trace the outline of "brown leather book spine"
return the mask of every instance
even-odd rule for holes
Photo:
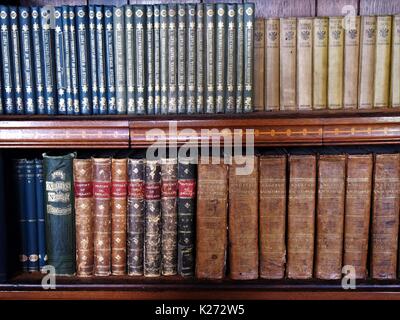
[[[94,258],[93,235],[93,196],[92,173],[92,159],[74,159],[73,162],[74,189],[75,197],[75,212],[76,216],[75,220],[76,226],[76,258],[77,276],[85,277],[93,275]]]
[[[371,203],[372,179],[373,159],[372,155],[349,155],[347,159],[346,199],[345,212],[344,250],[343,265],[355,267],[356,277],[358,279],[366,278],[367,274],[368,241],[369,233],[369,227]]]
[[[126,254],[126,246],[127,238],[126,234],[127,230],[127,159],[112,159],[112,200],[111,204],[112,216],[112,233],[111,237],[112,249],[112,275],[122,275],[126,274],[126,265],[127,261]]]
[[[286,169],[287,159],[284,154],[279,156],[266,156],[260,157],[259,172],[259,222],[260,224],[259,229],[260,233],[259,237],[260,249],[260,277],[267,279],[279,279],[284,278],[286,257]]]
[[[372,218],[371,267],[371,271],[370,276],[375,279],[396,279],[399,218],[399,204],[400,158],[400,154],[380,154],[375,156],[374,185]]]
[[[94,264],[94,275],[99,276],[107,276],[111,274],[111,209],[110,205],[111,199],[111,158],[92,158],[93,164],[92,172],[93,176],[93,188],[94,210],[94,255],[95,259]]]
[[[234,164],[229,168],[229,247],[230,269],[230,278],[238,280],[242,280],[257,279],[259,272],[258,224],[258,158],[253,157],[254,165],[252,172],[246,173],[238,171],[242,165]]]
[[[288,211],[288,238],[287,242],[288,246],[288,258],[286,272],[288,278],[297,279],[307,279],[312,277],[313,273],[314,244],[315,224],[315,204],[316,182],[316,159],[315,155],[291,155],[289,158],[289,188]]]
[[[222,279],[225,274],[227,247],[227,219],[228,197],[228,167],[224,164],[198,164],[198,189],[196,227],[197,234],[196,245],[196,277],[204,279]]]
[[[344,220],[345,190],[346,155],[323,155],[319,157],[318,166],[318,196],[317,219],[316,259],[315,262],[315,277],[319,279],[341,279],[343,244]]]

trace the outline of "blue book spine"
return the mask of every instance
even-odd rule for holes
[[[196,9],[195,4],[187,4],[186,29],[187,27],[186,38],[187,49],[186,51],[187,55],[186,62],[186,103],[187,113],[190,114],[196,113],[196,48]]]
[[[11,50],[12,64],[13,68],[12,72],[14,84],[14,90],[16,110],[16,114],[24,114],[23,97],[23,93],[22,74],[21,67],[20,46],[19,35],[18,18],[17,7],[10,7],[10,15],[11,37]]]
[[[138,114],[146,114],[145,95],[146,78],[145,69],[145,10],[145,6],[139,5],[135,7],[135,17],[134,21],[135,27],[135,51],[136,55],[135,59],[136,65],[136,86],[135,90],[137,107],[136,112]]]
[[[42,160],[36,159],[35,162],[35,188],[36,202],[37,224],[37,236],[38,248],[39,268],[41,269],[45,266],[47,262],[46,245],[45,214],[44,205],[44,185],[43,164]]]
[[[70,52],[69,19],[69,6],[62,6],[62,17],[63,35],[64,51],[63,56],[64,54],[65,76],[65,85],[66,89],[65,94],[67,113],[69,115],[73,115],[74,113],[71,76],[71,57]]]
[[[102,6],[95,6],[96,28],[96,45],[97,53],[96,57],[97,61],[97,72],[98,92],[99,110],[99,114],[107,114],[107,110],[108,108],[107,104],[106,91],[106,83],[105,72],[106,68],[105,63],[105,43],[104,39],[105,35],[104,28],[104,15]]]
[[[113,10],[114,39],[114,47],[115,69],[115,75],[116,97],[116,106],[117,114],[126,114],[127,110],[126,105],[126,85],[125,62],[125,36],[124,13],[124,7],[114,7]]]
[[[56,73],[57,94],[58,110],[58,114],[67,115],[66,87],[66,77],[65,62],[64,51],[65,45],[63,35],[63,26],[62,11],[62,7],[55,7],[55,51]]]
[[[168,9],[166,4],[161,4],[160,7],[160,79],[161,93],[161,97],[160,114],[168,114]]]
[[[129,5],[125,7],[125,35],[126,57],[126,64],[127,98],[127,114],[135,114],[136,110],[135,93],[135,46],[134,26],[133,7]]]
[[[14,114],[15,112],[14,98],[13,93],[12,64],[10,52],[10,26],[9,11],[7,6],[0,6],[0,41],[2,58],[1,69],[1,79],[3,91],[4,107],[4,113],[9,114]]]
[[[4,165],[2,156],[0,156],[0,283],[6,281],[7,277],[7,239],[6,232],[7,234],[6,225],[5,213],[4,198]]]
[[[92,92],[92,114],[99,114],[99,104],[98,93],[97,70],[97,60],[96,37],[96,28],[95,11],[95,7],[91,5],[88,7],[89,25],[89,45],[90,73],[90,77]]]
[[[147,99],[147,114],[155,114],[154,97],[154,11],[152,6],[146,6],[146,17],[147,21],[146,26],[146,70],[146,77]]]
[[[31,27],[29,9],[28,7],[19,7],[18,10],[19,22],[20,36],[21,56],[22,78],[23,82],[24,112],[26,114],[36,114],[36,103],[34,87],[35,87],[34,79],[33,58],[31,42]]]
[[[92,114],[91,93],[89,89],[91,87],[90,82],[89,58],[89,54],[88,19],[88,14],[87,7],[83,6],[76,6],[75,9],[76,20],[77,40],[77,48],[79,83],[79,90],[81,109],[81,114],[86,115]]]
[[[44,94],[46,110],[46,114],[52,115],[56,113],[55,106],[55,82],[54,61],[53,44],[51,24],[52,22],[52,15],[55,13],[47,7],[41,7],[41,19],[42,41],[43,61],[44,59],[43,67],[44,71],[45,83]]]
[[[177,89],[178,91],[177,74],[178,69],[177,50],[178,46],[177,37],[177,5],[172,3],[168,5],[168,68],[168,114],[177,114]]]
[[[177,58],[177,82],[178,86],[177,101],[177,112],[181,114],[186,113],[187,104],[186,97],[186,61],[187,47],[188,45],[186,41],[187,28],[186,23],[186,16],[188,13],[184,4],[178,4],[177,15],[178,15],[177,22]]]
[[[38,7],[32,7],[30,11],[31,19],[31,39],[32,43],[33,63],[33,72],[36,94],[36,102],[37,110],[36,108],[38,114],[46,114],[44,95],[44,82],[43,63],[43,59],[41,47],[40,24],[40,13]]]
[[[73,110],[73,115],[80,115],[80,104],[78,86],[79,88],[78,73],[77,45],[75,22],[76,18],[75,17],[74,7],[70,5],[69,10],[69,30],[70,50],[71,72],[71,84],[72,88]]]
[[[161,46],[160,37],[160,8],[157,4],[154,7],[154,114],[161,114],[161,65],[160,44]]]
[[[113,25],[113,6],[105,6],[104,9],[105,41],[105,52],[106,68],[105,72],[106,80],[106,92],[108,108],[108,114],[116,114],[117,112],[116,108],[115,85],[115,76],[114,53]]]

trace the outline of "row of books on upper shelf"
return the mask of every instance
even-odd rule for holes
[[[160,160],[101,158],[78,159],[74,153],[63,156],[44,156],[42,178],[40,168],[40,160],[16,160],[15,178],[21,229],[21,260],[24,271],[35,271],[45,264],[54,266],[57,274],[85,276],[138,275],[153,277],[170,275],[195,276],[201,279],[221,279],[228,275],[231,279],[309,279],[341,279],[344,265],[355,278],[397,279],[397,271],[400,192],[400,153],[358,154],[274,154],[247,158],[245,164],[224,164],[220,158],[214,163],[191,163],[190,159],[174,158]]]
[[[257,19],[255,26],[254,99],[254,106],[256,110],[276,111],[281,110],[357,109],[400,107],[400,16],[361,16],[299,18]]]
[[[8,114],[88,115],[95,114],[156,114],[231,113],[252,111],[254,4],[168,4],[157,5],[91,6],[25,7],[0,6],[1,78],[1,113]]]

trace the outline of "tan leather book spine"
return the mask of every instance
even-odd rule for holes
[[[258,188],[258,158],[254,157],[254,166],[251,173],[243,174],[237,170],[242,166],[237,164],[232,164],[229,169],[229,246],[230,278],[238,280],[244,280],[257,279],[259,272],[258,224],[258,197],[259,193]]]
[[[296,18],[281,18],[280,21],[280,89],[280,110],[287,111],[296,110],[297,107],[296,102],[296,62],[297,58],[296,41],[297,37],[296,33],[297,29],[297,23]]]
[[[76,272],[77,276],[85,277],[93,275],[94,258],[93,235],[93,196],[92,173],[92,159],[73,159],[73,166],[74,187],[75,197],[75,212],[76,216],[75,220],[76,226]]]
[[[112,196],[111,200],[112,222],[111,246],[112,250],[112,275],[122,275],[126,274],[127,258],[126,246],[127,240],[127,187],[128,183],[127,170],[127,159],[112,159],[112,191],[111,189]]]
[[[198,164],[198,188],[196,226],[197,235],[196,240],[196,277],[203,279],[222,279],[225,275],[227,248],[227,219],[228,197],[228,167],[224,164],[203,164]]]
[[[314,244],[315,224],[316,169],[316,159],[315,155],[291,155],[289,158],[289,174],[288,227],[287,225],[288,235],[287,240],[288,250],[286,272],[287,277],[293,279],[310,279],[313,275]]]
[[[358,105],[358,87],[359,65],[360,43],[360,17],[354,16],[350,16],[345,18],[346,23],[345,24],[346,28],[345,32],[344,57],[344,90],[343,105],[345,109],[357,109]]]
[[[312,110],[313,86],[313,81],[312,77],[313,71],[313,18],[298,18],[297,23],[297,102],[299,110]]]
[[[277,156],[264,156],[260,157],[259,170],[259,221],[260,267],[260,277],[267,279],[279,279],[283,278],[285,273],[286,250],[286,175],[287,159],[285,155]]]
[[[315,265],[315,277],[319,279],[341,279],[343,244],[344,222],[345,190],[346,164],[346,155],[321,155],[318,161],[318,195],[317,218],[316,254]]]
[[[399,208],[400,190],[399,186],[400,176],[400,154],[380,154],[375,156],[374,185],[373,198],[371,248],[371,257],[370,276],[374,279],[396,279],[397,266],[399,216]]]
[[[264,97],[266,111],[278,111],[280,106],[280,24],[279,19],[271,19],[273,18],[265,20],[265,99]]]
[[[314,62],[313,71],[313,109],[327,109],[328,89],[328,34],[329,30],[328,25],[328,18],[322,17],[315,17],[314,20],[314,33],[313,42],[314,46],[313,51],[313,64]]]
[[[376,39],[376,16],[363,16],[361,19],[361,30],[360,51],[359,74],[359,109],[369,109],[373,108],[374,92],[375,55]]]
[[[255,111],[264,111],[264,90],[265,86],[264,82],[265,76],[265,70],[264,66],[265,60],[265,41],[264,37],[265,31],[265,20],[262,18],[258,18],[255,20],[254,33],[254,53],[253,76],[254,80],[253,97],[253,105]]]
[[[392,16],[379,16],[377,19],[376,53],[375,68],[374,95],[374,108],[380,108],[389,107],[390,75],[391,51],[392,25]]]
[[[392,53],[391,76],[391,86],[390,103],[391,107],[395,108],[400,107],[400,15],[393,16],[392,47]]]
[[[352,266],[355,268],[357,279],[367,278],[367,264],[368,250],[370,211],[371,207],[372,178],[373,160],[373,156],[371,155],[348,155],[347,162],[346,193],[345,218],[344,245],[343,265]]]

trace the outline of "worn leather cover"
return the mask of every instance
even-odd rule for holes
[[[94,258],[93,225],[93,195],[92,172],[92,159],[74,159],[73,164],[74,185],[75,197],[76,229],[76,254],[77,276],[90,276],[93,274]]]
[[[356,278],[366,278],[367,274],[368,241],[369,235],[372,182],[373,156],[371,155],[348,155],[347,162],[346,196],[345,215],[344,248],[343,265],[354,266],[356,273]]]
[[[400,154],[380,154],[375,156],[374,186],[372,220],[371,251],[371,271],[370,276],[375,279],[395,279],[396,275],[398,240],[399,216],[399,204],[400,158]]]
[[[288,257],[286,273],[288,278],[299,279],[307,279],[312,277],[313,273],[314,244],[315,216],[316,169],[316,159],[315,155],[291,155],[289,158],[289,188],[288,211]]]
[[[228,196],[228,167],[224,164],[198,164],[198,188],[196,228],[197,233],[196,246],[196,277],[204,279],[222,279],[225,274],[227,247],[227,218]]]
[[[285,273],[286,251],[286,185],[286,177],[287,157],[283,155],[265,156],[260,157],[259,170],[259,222],[260,264],[260,277],[268,279],[279,279],[283,278]]]
[[[318,191],[317,224],[316,254],[315,267],[315,277],[321,279],[341,279],[343,244],[344,220],[345,188],[346,155],[320,155],[318,163]]]

